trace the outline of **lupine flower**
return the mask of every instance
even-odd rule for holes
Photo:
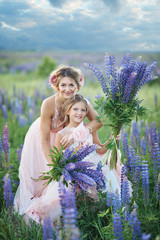
[[[5,163],[7,164],[9,161],[10,156],[9,155],[9,133],[8,124],[7,121],[3,129],[3,144],[4,158]]]
[[[11,180],[8,172],[4,177],[3,179],[4,183],[3,187],[4,191],[3,193],[4,195],[5,203],[7,208],[13,205],[14,196],[12,190],[11,184]]]
[[[144,161],[142,167],[142,182],[144,197],[144,201],[147,205],[148,202],[149,196],[149,176],[148,167],[148,163]]]
[[[30,125],[33,121],[34,119],[34,111],[31,109],[30,108],[28,113],[29,121]]]
[[[43,236],[44,240],[49,240],[54,239],[53,236],[53,232],[52,223],[49,217],[45,217],[43,221],[43,226],[42,224],[43,230]]]
[[[123,211],[124,218],[127,222],[129,218],[129,204],[130,200],[129,197],[130,199],[129,190],[129,182],[126,176],[124,176],[121,187],[121,203],[124,208],[124,213]]]
[[[132,124],[132,132],[131,137],[133,141],[132,140],[133,144],[132,142],[133,145],[131,146],[138,148],[138,147],[140,144],[140,135],[138,123],[135,121],[133,121]]]
[[[113,226],[115,238],[118,240],[123,240],[123,235],[122,224],[120,215],[118,213],[114,213],[113,220]]]
[[[79,240],[80,238],[80,233],[78,227],[76,226],[77,220],[77,213],[75,197],[75,189],[74,187],[70,185],[69,188],[66,188],[61,182],[60,184],[60,201],[62,209],[63,214],[64,228],[65,235],[65,239],[75,240]]]
[[[2,167],[3,166],[4,156],[3,148],[2,144],[1,135],[0,136],[0,167]]]
[[[27,118],[23,115],[18,115],[18,120],[20,127],[21,127],[25,126],[28,122]]]
[[[107,204],[108,206],[112,206],[113,204],[114,194],[112,190],[111,184],[111,180],[109,178],[108,183],[108,185],[107,190],[108,188],[106,195],[107,193]]]
[[[142,155],[146,155],[146,147],[147,149],[146,139],[143,137],[142,137],[140,145],[141,147],[141,153]]]
[[[141,237],[141,240],[149,240],[151,238],[151,234],[149,234],[143,233]]]
[[[21,157],[21,155],[23,146],[22,144],[18,150],[17,148],[17,158],[20,163]]]
[[[97,104],[96,109],[99,113],[99,116],[104,124],[111,126],[115,138],[119,133],[121,129],[124,124],[128,124],[132,121],[135,116],[144,115],[144,107],[139,107],[140,103],[139,99],[135,99],[136,96],[141,87],[149,81],[153,79],[152,73],[156,65],[156,62],[152,63],[147,69],[147,63],[143,62],[141,64],[141,59],[132,60],[129,56],[125,56],[118,71],[116,68],[116,61],[114,56],[110,54],[105,54],[105,69],[106,77],[105,79],[99,68],[91,64],[85,64],[88,68],[92,70],[100,83],[105,96],[99,99],[97,99],[96,104]],[[118,149],[117,142],[114,142],[112,149],[112,153],[111,157],[110,164],[111,169],[116,166],[117,147]]]
[[[137,212],[135,208],[131,213],[130,218],[130,224],[132,225],[133,233],[133,238],[131,239],[135,240],[139,237],[141,236],[141,227],[140,223],[141,224],[137,216]]]
[[[160,171],[160,149],[158,143],[155,143],[153,147],[153,156],[152,154],[153,158],[153,169],[154,173],[153,176],[154,174],[154,179],[157,180],[158,175]]]
[[[3,115],[5,120],[7,121],[8,118],[7,109],[6,105],[2,105],[2,109]]]
[[[10,101],[10,105],[11,111],[14,115],[15,112],[14,105],[14,100],[12,98]]]
[[[152,156],[152,150],[153,152],[152,147],[151,137],[149,125],[146,121],[145,128],[145,133],[148,147],[150,156]]]
[[[157,203],[160,199],[160,174],[159,172],[156,184],[156,195]]]
[[[157,131],[156,126],[154,122],[152,122],[151,125],[151,137],[152,145],[154,145],[154,143],[158,141]]]
[[[120,209],[121,205],[121,201],[120,196],[118,192],[115,192],[113,196],[113,202],[112,200],[113,204],[113,211],[114,213],[118,211]]]

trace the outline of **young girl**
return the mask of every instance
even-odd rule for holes
[[[83,120],[84,120],[87,114],[88,110],[88,105],[86,100],[81,95],[77,94],[76,95],[67,100],[64,104],[62,109],[63,113],[63,117],[64,121],[67,125],[66,127],[58,132],[56,136],[55,142],[55,146],[59,149],[60,149],[62,145],[61,140],[65,135],[71,133],[70,138],[74,139],[73,140],[73,144],[71,146],[76,150],[87,144],[91,145],[93,144],[97,144],[98,148],[95,152],[93,152],[88,156],[85,158],[85,162],[86,160],[95,163],[95,167],[101,161],[102,163],[104,155],[103,154],[107,152],[106,144],[107,145],[112,138],[112,134],[109,140],[107,140],[103,145],[100,141],[98,137],[97,132],[90,133],[88,128],[86,128],[88,124],[84,124]],[[109,189],[114,192],[117,191],[120,195],[120,172],[121,168],[120,163],[119,161],[117,164],[117,170],[113,169],[111,171],[109,165],[105,165],[103,168],[103,172],[106,178],[107,182],[106,181],[107,189],[106,188],[107,192]],[[116,139],[119,140],[120,136],[118,135]]]
[[[38,119],[33,122],[26,135],[23,147],[19,171],[20,184],[17,190],[16,195],[14,201],[14,207],[16,211],[23,215],[27,216],[27,210],[33,206],[33,201],[38,206],[46,193],[47,189],[40,192],[34,200],[33,197],[43,186],[43,181],[36,182],[31,179],[38,179],[40,172],[45,172],[49,170],[47,164],[52,162],[50,155],[50,151],[55,143],[55,138],[58,131],[64,127],[64,122],[61,121],[62,107],[65,101],[71,97],[83,86],[84,80],[80,70],[76,68],[68,66],[59,66],[56,70],[51,73],[49,80],[50,83],[56,92],[54,95],[44,100],[41,107],[41,115]],[[90,121],[89,126],[89,130],[93,132],[102,126],[102,124],[96,121],[97,113],[93,109],[93,108],[88,101],[88,109],[87,116]],[[70,133],[61,139],[61,143],[67,148],[73,141],[73,139],[69,140],[68,141]]]
[[[86,144],[95,144],[99,145],[99,149],[97,151],[93,152],[83,160],[88,161],[92,161],[95,165],[95,169],[98,163],[103,159],[100,153],[104,153],[107,151],[106,146],[109,140],[105,144],[101,144],[96,133],[90,133],[88,128],[86,123],[86,126],[83,121],[87,115],[89,109],[88,107],[88,103],[81,95],[77,94],[67,99],[63,106],[62,111],[63,114],[61,119],[67,126],[56,134],[55,145],[59,150],[63,144],[62,145],[62,141],[61,141],[66,134],[69,134],[73,142],[71,146],[74,147],[75,151],[77,150]],[[33,198],[32,203],[26,212],[25,216],[30,218],[34,220],[39,223],[43,220],[45,216],[49,216],[53,221],[57,219],[57,217],[61,215],[61,208],[59,200],[58,189],[58,182],[52,181],[46,188],[44,193],[41,197],[37,198]],[[112,185],[113,191],[120,190],[119,184],[112,170],[109,176],[110,176]],[[105,165],[103,168],[103,172],[108,180],[109,166]],[[96,190],[92,189],[91,197],[96,195]]]

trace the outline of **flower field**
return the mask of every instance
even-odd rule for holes
[[[73,239],[99,240],[122,239],[126,240],[137,239],[149,240],[147,239],[160,240],[160,90],[160,55],[155,53],[131,53],[132,57],[136,58],[141,54],[143,62],[147,62],[150,66],[155,60],[157,64],[154,70],[154,74],[158,77],[146,83],[140,90],[137,95],[141,104],[146,110],[146,114],[132,119],[128,125],[121,125],[121,139],[119,142],[119,148],[121,152],[121,160],[123,164],[122,170],[121,189],[121,196],[111,191],[107,192],[99,193],[99,197],[96,202],[84,192],[82,194],[75,197],[74,190],[69,192],[66,187],[61,186],[61,197],[63,212],[63,217],[56,222],[53,226],[49,219],[45,219],[42,225],[38,225],[34,221],[27,225],[21,216],[14,212],[13,207],[13,200],[19,183],[18,174],[18,168],[25,135],[31,124],[40,114],[40,107],[43,99],[53,94],[53,89],[50,88],[48,82],[48,75],[52,70],[52,60],[57,64],[67,64],[79,67],[84,75],[85,83],[80,93],[86,97],[93,105],[97,107],[95,103],[99,98],[104,96],[104,92],[94,73],[86,67],[84,63],[91,64],[99,67],[105,76],[104,59],[104,53],[87,53],[69,52],[63,53],[59,52],[55,53],[34,53],[30,52],[20,53],[0,52],[0,67],[0,175],[0,239],[9,240],[25,239],[40,240],[47,239],[66,240]],[[103,142],[107,140],[114,127],[105,125],[98,131],[101,142]],[[124,55],[116,53],[117,64],[120,65]],[[129,195],[129,184],[128,179],[132,183],[132,196]],[[47,73],[43,75],[43,70]]]

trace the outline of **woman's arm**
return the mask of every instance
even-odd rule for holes
[[[63,137],[61,134],[57,133],[56,135],[55,142],[55,146],[59,151],[62,146],[61,141]]]
[[[87,99],[88,105],[88,111],[87,118],[91,121],[85,125],[87,126],[85,127],[88,127],[90,131],[90,133],[92,133],[96,131],[103,126],[102,122],[97,120],[96,118],[98,115],[98,113],[94,110],[92,106]]]
[[[52,115],[51,111],[51,107],[50,100],[46,99],[48,100],[44,100],[41,107],[41,118],[40,125],[41,137],[41,141],[42,149],[46,158],[48,162],[49,163],[53,163],[52,160],[53,159],[49,156],[51,152],[50,151],[51,147],[50,142],[50,131]],[[54,109],[53,107],[52,109]]]

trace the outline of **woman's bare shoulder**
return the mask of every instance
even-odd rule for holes
[[[55,95],[54,95],[50,97],[49,97],[44,100],[43,101],[41,107],[41,111],[54,112],[55,104]]]

